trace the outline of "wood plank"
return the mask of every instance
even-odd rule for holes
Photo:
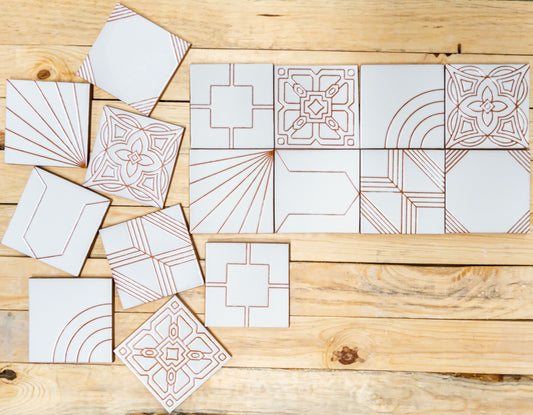
[[[318,261],[329,262],[385,263],[399,264],[512,265],[533,265],[533,233],[520,235],[516,234],[458,234],[436,235],[372,235],[350,234],[197,234],[192,236],[200,259],[205,259],[205,242],[210,241],[226,241],[291,242],[291,261],[312,262]],[[156,208],[124,206],[112,206],[104,219],[103,227],[108,226],[154,211]],[[15,205],[0,205],[0,240],[16,208]],[[99,235],[90,254],[91,258],[102,258],[106,255]],[[22,256],[22,254],[0,244],[0,256]],[[184,212],[188,220],[189,210],[185,207]]]
[[[199,48],[238,48],[332,50],[358,50],[446,52],[456,52],[460,46],[462,52],[533,54],[532,25],[530,16],[533,11],[533,3],[480,0],[458,2],[447,0],[434,1],[429,8],[424,0],[403,0],[379,3],[369,0],[361,0],[356,2],[307,0],[284,1],[280,0],[257,1],[242,1],[236,4],[230,0],[203,0],[200,7],[194,0],[182,0],[178,8],[173,0],[161,0],[155,8],[150,0],[130,0],[128,6],[169,30],[175,32]],[[0,44],[13,44],[92,45],[116,2],[109,0],[96,0],[88,3],[65,0],[38,2],[27,0],[8,0],[0,17]],[[40,22],[27,30],[27,21]]]
[[[415,415],[440,414],[530,414],[533,379],[526,377],[503,377],[500,382],[481,381],[436,374],[376,372],[294,370],[223,368],[179,407],[179,412],[248,414],[348,414],[407,413]],[[0,407],[4,415],[16,415],[34,413],[46,413],[75,415],[97,413],[102,415],[147,414],[162,414],[163,410],[154,398],[125,366],[97,366],[11,364],[2,368],[0,372],[12,371],[16,377],[13,381],[0,380]]]
[[[447,267],[362,264],[309,263],[294,262],[290,266],[291,288],[291,301],[290,308],[292,316],[369,317],[455,319],[533,319],[533,267]],[[29,276],[51,277],[68,275],[41,262],[25,257],[8,257],[0,259],[0,308],[4,310],[28,310],[27,280]],[[106,259],[89,259],[82,271],[82,277],[110,277],[111,273]],[[204,313],[204,287],[199,287],[179,294],[195,313]],[[127,310],[131,312],[155,312],[167,299],[163,299]],[[115,310],[123,312],[117,295],[115,302]]]
[[[197,49],[193,48],[186,56],[184,61],[165,90],[161,99],[165,101],[189,101],[189,63],[218,63],[222,62],[245,63],[306,64],[379,64],[401,63],[434,64],[457,63],[528,63],[533,66],[533,55],[506,55],[461,54],[373,52],[313,51],[305,50],[295,51],[273,50],[247,50]],[[86,46],[12,45],[0,45],[0,98],[5,98],[5,79],[25,79],[86,82],[74,75],[91,47]],[[93,93],[95,99],[114,99],[111,95],[100,89],[95,87]],[[530,106],[533,106],[533,94],[530,94]]]
[[[213,333],[233,356],[228,367],[315,369],[376,370],[400,371],[533,374],[533,321],[499,321],[371,318],[327,317],[296,317],[291,317],[290,329],[267,329],[211,328]],[[0,361],[7,362],[27,362],[27,311],[0,311]],[[120,312],[115,314],[115,345],[119,344],[152,314]],[[199,318],[203,321],[203,315],[199,314]]]

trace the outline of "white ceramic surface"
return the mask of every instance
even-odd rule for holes
[[[231,357],[218,342],[178,298],[174,296],[113,351],[126,365],[164,407],[170,413],[207,380],[219,370]]]
[[[361,150],[361,233],[424,234],[444,234],[444,150],[391,150]]]
[[[205,311],[206,326],[237,327],[289,327],[289,244],[253,243],[206,243],[206,288]]]
[[[115,283],[124,309],[129,308],[204,284],[198,261],[183,214],[181,205],[176,205],[171,207],[118,224],[100,230],[100,234]]]
[[[24,80],[6,80],[5,156],[4,161],[9,164],[21,164],[47,166],[86,167],[88,160],[88,136],[90,93],[90,85],[81,83],[55,82],[47,82]]]
[[[112,363],[113,319],[113,308],[112,303],[113,297],[112,280],[108,278],[29,278],[29,361],[44,363]]]
[[[96,193],[68,181],[39,168],[33,168],[23,193],[3,238],[2,243],[7,246],[75,276],[79,274],[109,205],[109,200]]]

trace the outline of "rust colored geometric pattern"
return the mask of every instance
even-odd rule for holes
[[[190,150],[190,224],[192,233],[273,233],[273,150],[251,150],[229,149],[216,150],[210,149]]]
[[[195,64],[190,66],[191,122],[191,148],[253,148],[266,149],[274,147],[273,138],[273,64]]]
[[[289,327],[289,253],[288,244],[246,243],[206,243],[206,300],[205,304],[206,326],[241,327]]]
[[[358,75],[357,66],[275,66],[275,148],[359,148],[358,125]]]
[[[118,109],[105,106],[101,120],[85,181],[84,186],[130,199],[144,204],[162,208],[166,198],[180,145],[183,133],[183,128],[178,126]]]
[[[530,233],[530,154],[528,150],[446,150],[446,233]]]
[[[361,233],[406,234],[416,234],[425,233],[440,234],[444,233],[444,210],[445,206],[444,181],[444,150],[394,150],[363,150],[361,157]]]
[[[443,149],[445,132],[444,125],[444,65],[361,65],[361,148],[370,149],[388,148],[393,149]]]
[[[85,261],[88,252],[109,205],[109,200],[98,194],[68,181],[39,168],[33,168],[16,210],[2,239],[2,243],[26,255],[30,256],[64,271],[74,276],[78,275]]]
[[[527,148],[529,144],[529,65],[472,65],[446,65],[446,123],[447,133],[446,148],[461,149],[498,149]]]
[[[5,163],[48,166],[86,167],[88,159],[88,138],[90,85],[79,83],[55,82],[41,82],[25,80],[6,80],[6,108]]]
[[[359,150],[288,149],[275,151],[275,228],[278,233],[308,233],[312,232],[339,233],[359,233],[359,210],[360,206],[359,187]]]
[[[29,361],[47,363],[110,363],[112,359],[112,300],[113,294],[111,278],[65,278],[29,278]]]
[[[172,76],[182,61],[190,46],[189,43],[143,17],[121,4],[117,4],[85,59],[78,70],[77,75],[111,94],[148,116],[152,110]]]
[[[138,378],[165,408],[169,413],[175,409],[210,377],[229,361],[230,355],[195,317],[178,298],[174,296],[122,343],[115,349],[115,353]]]
[[[196,255],[182,211],[180,204],[152,213],[109,227],[100,230],[101,236],[114,280],[124,309],[129,308],[195,287],[203,284],[203,279]]]

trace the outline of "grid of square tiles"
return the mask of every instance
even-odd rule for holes
[[[529,68],[527,64],[469,65],[363,65],[359,68],[355,65],[323,66],[276,66],[269,64],[191,64],[191,143],[190,184],[191,230],[195,233],[363,233],[430,234],[479,232],[528,233],[530,228]]]

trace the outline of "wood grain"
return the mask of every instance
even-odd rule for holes
[[[500,377],[497,382],[460,378],[448,375],[418,373],[354,371],[335,371],[223,368],[180,406],[179,413],[212,414],[216,413],[282,415],[364,414],[407,413],[414,415],[487,414],[530,414],[533,381],[530,377],[510,376]],[[4,415],[17,415],[35,413],[52,413],[56,415],[76,415],[87,414],[87,408],[91,408],[93,414],[106,415],[153,415],[164,414],[152,396],[125,366],[49,365],[9,364],[0,368],[0,372],[11,371],[17,376],[13,381],[0,380],[0,406]]]
[[[442,0],[433,2],[430,8],[424,0],[401,0],[393,2],[376,2],[371,0],[345,1],[294,0],[289,2],[277,0],[234,2],[230,0],[183,0],[177,5],[171,0],[159,0],[156,8],[150,0],[131,0],[126,4],[136,11],[189,41],[198,48],[272,49],[425,52],[451,52],[500,53],[533,54],[533,40],[525,34],[533,30],[530,16],[533,12],[533,4],[526,2],[493,2],[489,0],[460,1]],[[115,4],[115,0],[96,0],[89,2],[58,0],[51,7],[46,2],[25,0],[7,0],[0,18],[0,44],[92,45]],[[26,31],[24,26],[27,21],[39,22]]]

